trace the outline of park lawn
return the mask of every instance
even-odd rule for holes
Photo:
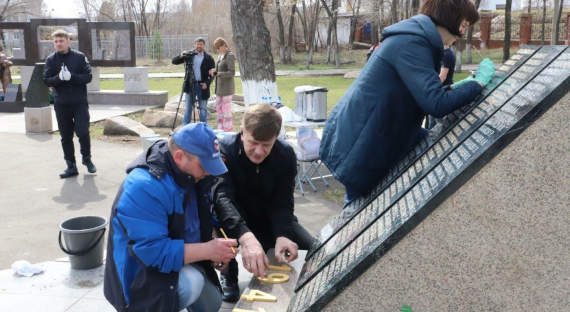
[[[284,104],[293,109],[295,100],[294,87],[302,85],[314,85],[327,87],[328,91],[327,96],[328,110],[332,109],[336,103],[354,79],[345,79],[341,76],[309,77],[289,77],[279,76],[277,79],[278,90]],[[163,90],[168,91],[168,97],[177,96],[181,91],[183,78],[167,78],[165,79],[149,78],[149,90]],[[101,89],[106,90],[122,90],[124,87],[123,80],[119,79],[105,79],[101,81]],[[242,94],[242,87],[240,77],[235,77],[236,94]]]
[[[295,104],[295,100],[294,87],[302,85],[308,85],[323,86],[328,89],[327,98],[327,107],[328,113],[333,108],[354,80],[352,79],[345,79],[341,76],[304,77],[277,76],[278,92],[282,98],[283,104],[293,109]],[[149,78],[149,90],[163,90],[168,91],[168,97],[179,95],[182,87],[182,78],[167,78],[163,79],[155,78]],[[122,90],[124,87],[123,80],[119,79],[105,79],[101,81],[101,88],[104,90]],[[235,77],[236,94],[242,94],[242,87],[240,77]],[[454,81],[458,81],[467,77],[468,71],[454,74]]]

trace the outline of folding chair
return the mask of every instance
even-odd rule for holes
[[[318,190],[312,181],[315,178],[320,177],[325,185],[330,186],[319,170],[322,163],[319,154],[320,141],[314,129],[307,127],[297,128],[297,147],[295,150],[297,158],[297,167],[296,186],[298,186],[303,196],[304,194],[303,183],[308,183],[315,193]]]

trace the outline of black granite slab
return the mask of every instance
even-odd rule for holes
[[[373,201],[377,199],[380,194],[402,175],[402,173],[406,170],[425,154],[428,149],[434,145],[438,140],[444,136],[469,113],[496,90],[500,83],[509,77],[536,52],[539,47],[529,46],[518,50],[507,62],[496,68],[496,73],[490,84],[486,86],[482,93],[482,95],[471,104],[459,109],[445,117],[431,132],[429,137],[422,141],[400,161],[394,166],[386,176],[372,192],[366,196],[357,199],[346,206],[341,213],[333,218],[327,225],[323,227],[318,236],[315,244],[309,251],[308,258],[311,258],[316,251],[322,247],[333,234],[337,232],[357,215],[361,210],[365,208]],[[494,96],[497,98],[500,94]]]
[[[325,264],[333,258],[344,248],[361,232],[397,201],[405,197],[407,202],[413,202],[424,195],[409,190],[425,176],[445,157],[491,115],[499,109],[520,90],[522,86],[542,69],[544,65],[550,63],[561,51],[562,47],[546,47],[533,55],[527,62],[536,62],[537,66],[525,63],[515,72],[506,79],[481,102],[462,118],[439,139],[430,144],[430,137],[424,141],[425,145],[430,147],[398,177],[373,200],[368,204],[326,240],[322,245],[315,249],[307,261],[301,273],[297,287],[301,286],[314,276]],[[429,187],[424,193],[430,193]]]
[[[483,101],[476,108],[481,110],[481,116],[476,115],[475,110],[463,118],[457,125],[465,121],[463,132],[455,134],[457,129],[452,130],[453,135],[433,147],[424,160],[430,162],[427,167],[420,159],[418,164],[411,167],[419,178],[409,189],[396,198],[391,198],[391,203],[384,211],[380,211],[385,203],[385,196],[372,203],[347,225],[348,230],[342,230],[332,236],[339,240],[322,248],[325,252],[317,253],[307,261],[301,273],[296,294],[289,306],[289,311],[319,311],[347,284],[360,274],[429,214],[436,207],[474,174],[506,145],[511,141],[545,110],[567,93],[570,83],[570,51],[565,47],[544,47],[525,63],[524,69],[515,71],[513,75],[500,84],[496,90],[508,94],[508,99],[501,101]],[[545,68],[537,74],[534,67]],[[424,167],[432,168],[427,171]],[[386,189],[391,192],[391,187]],[[429,154],[433,156],[431,161]]]
[[[26,107],[44,107],[49,106],[49,92],[47,87],[43,80],[43,72],[45,63],[36,63],[26,92]]]
[[[22,91],[21,84],[8,84],[5,94],[4,102],[11,102],[22,101]]]

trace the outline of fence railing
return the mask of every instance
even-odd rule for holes
[[[192,34],[190,35],[168,36],[163,36],[159,38],[150,36],[152,37],[139,36],[135,37],[136,55],[137,58],[149,58],[153,59],[164,58],[170,58],[181,53],[181,51],[193,49],[195,40],[199,37],[202,37],[208,43],[208,35],[204,34]]]

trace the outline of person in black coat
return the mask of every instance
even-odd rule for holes
[[[215,68],[215,62],[212,56],[204,51],[205,41],[201,38],[195,39],[195,49],[191,51],[183,51],[180,55],[176,56],[172,59],[172,64],[176,65],[185,63],[185,76],[183,84],[183,91],[185,94],[185,110],[183,124],[187,124],[191,121],[192,113],[194,110],[194,103],[198,102],[199,116],[201,122],[207,122],[207,101],[210,96],[210,86],[212,79],[209,73],[211,69]]]
[[[76,165],[74,152],[73,133],[75,132],[79,139],[82,162],[87,168],[89,173],[96,173],[96,168],[91,159],[91,151],[89,129],[89,111],[87,97],[87,84],[92,80],[91,69],[88,59],[83,53],[69,48],[70,40],[69,34],[61,29],[52,34],[56,51],[47,57],[45,64],[43,76],[46,85],[54,89],[55,99],[55,109],[58,126],[61,137],[61,142],[67,167],[65,171],[60,174],[60,178],[65,178],[76,176],[78,172]]]
[[[271,248],[275,248],[275,257],[280,262],[297,259],[298,249],[309,249],[315,238],[300,225],[294,213],[294,192],[297,167],[295,152],[289,144],[277,138],[281,128],[281,116],[279,112],[267,104],[250,105],[243,118],[242,127],[240,134],[226,136],[220,142],[221,155],[228,170],[226,174],[213,178],[216,180],[212,192],[214,206],[235,207],[245,221],[247,226],[266,252]],[[238,275],[237,261],[230,262],[227,270],[222,271],[221,280],[224,301],[233,302],[239,300]],[[257,250],[257,254],[249,251],[250,247],[242,244],[242,252],[247,251],[247,257],[242,257],[245,269],[259,276],[263,276],[269,262],[262,250]]]

